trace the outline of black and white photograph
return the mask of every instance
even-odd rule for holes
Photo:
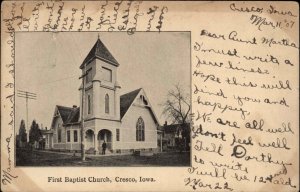
[[[190,32],[136,32],[130,35],[125,32],[31,32],[27,33],[19,32],[15,34],[15,90],[16,94],[15,101],[16,166],[68,166],[131,167],[190,166],[191,159],[190,148],[191,105],[190,90],[191,85],[190,46]]]
[[[291,1],[180,1],[72,1],[13,1],[5,0],[1,5],[1,178],[0,191],[11,192],[61,191],[65,192],[98,191],[138,192],[205,191],[210,192],[259,191],[299,191],[299,4]]]

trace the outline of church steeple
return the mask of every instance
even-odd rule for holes
[[[84,80],[86,89],[85,90],[85,106],[87,106],[85,112],[85,117],[89,119],[90,118],[98,118],[116,120],[120,120],[120,102],[119,89],[121,88],[117,81],[117,71],[119,64],[107,48],[100,39],[98,34],[98,39],[84,60],[80,67],[85,78]]]
[[[84,60],[80,67],[81,70],[84,66],[84,64],[88,64],[87,63],[95,58],[97,58],[103,61],[118,67],[119,65],[118,61],[114,58],[110,52],[100,39],[100,37],[98,33],[98,38],[92,49],[91,49],[89,53]]]

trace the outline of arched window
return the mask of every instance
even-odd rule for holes
[[[137,122],[136,125],[136,141],[145,141],[145,127],[143,119],[140,117],[139,117]]]
[[[109,111],[109,96],[107,93],[105,96],[105,113],[107,113],[108,115]]]
[[[91,99],[89,94],[88,96],[88,114],[92,113],[91,112]]]

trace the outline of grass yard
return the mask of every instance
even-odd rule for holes
[[[41,151],[32,151],[24,149],[17,149],[16,154],[16,166],[75,166],[100,166],[111,167],[122,166],[126,167],[131,166],[184,166],[190,166],[190,153],[186,152],[181,153],[177,152],[169,153],[158,153],[153,156],[149,157],[128,155],[106,156],[101,156],[87,157],[86,161],[82,162],[80,157],[78,154],[74,157],[71,155],[60,153],[53,153]]]

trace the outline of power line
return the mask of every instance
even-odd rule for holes
[[[36,97],[36,94],[32,93],[21,92],[18,90],[17,96],[21,97],[25,97],[26,98],[27,97],[31,99],[36,99],[37,95]]]
[[[17,90],[19,94],[27,94],[35,96],[37,95],[34,93],[24,91],[20,90]]]
[[[46,82],[39,85],[43,85],[51,83],[58,82],[65,80],[70,79],[71,79],[79,76],[75,75],[73,76],[72,76],[60,79],[52,81]]]

